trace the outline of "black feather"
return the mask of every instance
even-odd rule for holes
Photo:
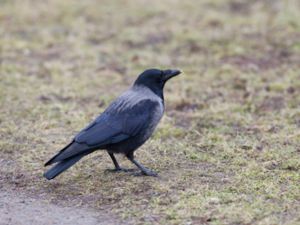
[[[77,155],[80,154],[82,154],[88,151],[92,150],[93,149],[89,146],[85,144],[81,144],[74,141],[73,140],[70,144],[65,147],[58,153],[49,160],[45,165],[46,166],[50,165],[54,163],[59,162],[61,161]]]
[[[54,178],[69,168],[77,162],[84,156],[87,154],[81,154],[62,161],[53,166],[53,167],[46,172],[44,173],[44,177],[49,180],[53,179]]]

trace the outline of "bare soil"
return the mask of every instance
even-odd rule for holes
[[[110,216],[105,213],[88,208],[66,207],[59,206],[40,199],[36,199],[19,193],[1,190],[0,193],[0,225],[23,225],[27,224],[36,225],[61,225],[59,224],[68,225],[91,225],[120,224],[117,220]]]

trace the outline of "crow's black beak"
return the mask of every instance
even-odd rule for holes
[[[175,76],[179,75],[181,72],[180,70],[166,70],[162,71],[164,72],[164,78],[163,76],[164,81],[166,81]]]

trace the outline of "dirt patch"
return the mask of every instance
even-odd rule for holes
[[[46,225],[49,224],[79,225],[83,224],[87,225],[112,224],[118,224],[119,222],[114,219],[109,215],[101,213],[101,212],[86,208],[66,207],[61,207],[57,205],[51,204],[45,201],[39,199],[29,198],[26,196],[19,193],[0,191],[0,225],[21,225],[26,224],[37,225],[42,224]]]
[[[272,50],[259,57],[248,55],[242,55],[223,57],[222,62],[231,64],[235,66],[237,66],[243,70],[256,70],[254,71],[263,70],[261,71],[272,69],[280,66],[283,64],[287,63],[291,56],[291,53],[286,50]]]
[[[229,10],[231,13],[238,14],[247,15],[249,14],[251,10],[251,5],[253,5],[249,2],[237,1],[233,1],[229,2]]]
[[[270,97],[267,96],[263,101],[261,105],[258,108],[259,111],[279,111],[285,107],[285,100],[282,96],[278,96]]]

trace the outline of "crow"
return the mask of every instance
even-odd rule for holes
[[[131,88],[125,92],[109,105],[107,109],[102,113],[92,122],[75,136],[71,142],[48,161],[45,166],[56,164],[44,173],[44,177],[49,180],[53,179],[79,161],[83,157],[97,150],[106,150],[111,158],[115,167],[114,171],[127,171],[120,167],[114,155],[116,153],[122,153],[134,164],[140,169],[142,174],[149,176],[157,176],[157,174],[136,161],[134,157],[134,151],[142,145],[149,139],[163,115],[164,111],[164,97],[163,90],[166,82],[171,78],[181,73],[181,70],[170,70],[148,69],[139,75]]]

